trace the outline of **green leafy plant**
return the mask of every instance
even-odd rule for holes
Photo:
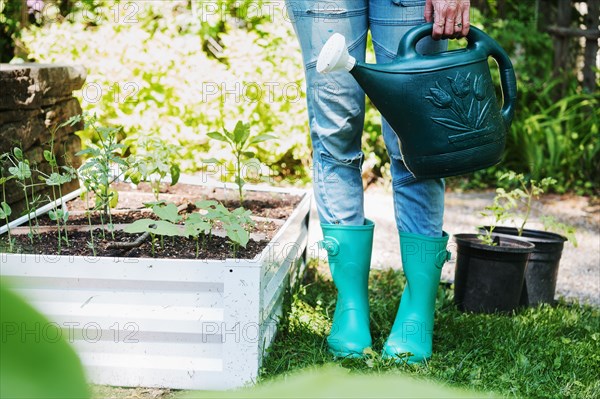
[[[233,255],[235,258],[240,246],[246,248],[250,238],[249,227],[254,226],[254,222],[251,218],[251,211],[247,210],[242,207],[241,206],[228,214],[224,215],[222,220],[223,226],[232,244],[232,249]]]
[[[242,175],[243,167],[250,160],[256,158],[256,153],[250,150],[258,144],[276,138],[268,134],[260,134],[251,136],[250,129],[250,124],[246,124],[239,120],[232,133],[223,127],[223,132],[209,132],[208,136],[216,140],[226,143],[230,148],[234,156],[235,176],[235,182],[238,186],[240,204],[243,204],[243,188],[245,181]],[[206,162],[219,162],[215,159],[211,159]]]
[[[204,201],[200,201],[195,204],[202,212],[199,217],[194,216],[192,223],[193,229],[197,229],[210,236],[212,229],[219,225],[224,229],[230,242],[232,247],[233,257],[235,257],[240,246],[245,248],[250,238],[250,229],[256,224],[251,217],[251,211],[240,207],[230,212],[223,204],[209,199]],[[196,220],[200,222],[196,227],[193,224]]]
[[[558,233],[566,237],[568,241],[572,243],[574,247],[578,247],[578,242],[576,236],[576,231],[574,227],[558,221],[554,217],[549,215],[541,216],[540,219],[544,226],[544,230]]]
[[[24,194],[25,204],[25,213],[27,216],[29,228],[29,232],[28,236],[32,244],[36,232],[34,229],[31,218],[31,213],[34,208],[28,192],[32,185],[31,181],[32,173],[29,160],[24,157],[22,150],[18,147],[14,147],[11,153],[4,154],[4,158],[8,160],[9,165],[8,170],[10,176],[15,179],[17,183],[21,188]]]
[[[506,163],[515,169],[527,170],[536,180],[544,176],[553,176],[559,181],[552,186],[553,190],[560,193],[569,190],[573,190],[580,194],[598,192],[598,184],[595,174],[600,166],[600,116],[595,111],[600,105],[600,98],[597,94],[581,93],[572,94],[557,101],[552,100],[549,92],[562,81],[554,80],[543,90],[539,90],[538,102],[524,115],[516,119],[510,132],[507,145],[511,148],[507,153]]]
[[[556,179],[548,177],[539,181],[532,179],[526,179],[524,174],[518,174],[512,170],[500,176],[500,180],[506,180],[517,183],[517,187],[510,191],[502,190],[496,194],[499,198],[510,202],[515,205],[510,209],[523,209],[522,221],[517,230],[520,237],[530,216],[534,199],[539,199],[539,196],[550,186],[557,183]],[[513,222],[516,218],[516,214],[512,216]]]
[[[182,220],[176,205],[172,203],[157,202],[147,204],[147,206],[151,206],[153,213],[162,220],[155,220],[147,218],[136,220],[125,228],[124,232],[132,234],[139,233],[149,233],[151,237],[151,245],[152,255],[155,256],[155,243],[158,234],[161,240],[161,247],[164,247],[164,236],[176,237],[185,235],[177,225],[178,222]]]
[[[494,239],[493,232],[496,226],[501,222],[510,218],[510,211],[517,205],[510,195],[506,195],[506,191],[502,188],[498,188],[492,205],[485,207],[484,211],[479,214],[484,217],[493,217],[494,220],[484,234],[478,235],[478,238],[485,244],[492,246],[498,245],[497,244]]]
[[[11,236],[11,232],[9,224],[9,218],[12,213],[12,210],[6,200],[6,183],[15,176],[11,176],[5,177],[3,174],[3,170],[0,162],[0,185],[2,188],[2,200],[0,203],[0,219],[6,222],[8,241],[9,247],[9,251],[13,252],[13,239]]]
[[[95,205],[94,210],[100,211],[100,219],[103,227],[102,231],[104,236],[104,231],[107,226],[114,240],[114,235],[111,210],[118,202],[118,192],[111,188],[111,184],[127,172],[128,164],[121,156],[121,152],[126,147],[118,142],[118,136],[121,131],[121,127],[96,127],[97,117],[86,118],[82,115],[72,119],[73,121],[84,120],[86,129],[91,128],[95,133],[98,139],[98,144],[91,143],[88,148],[78,152],[77,156],[88,156],[86,162],[82,164],[78,170],[78,174],[86,192],[93,192],[95,196]],[[108,218],[108,225],[103,221]]]
[[[156,137],[152,137],[142,140],[141,144],[136,147],[136,154],[129,157],[128,161],[129,167],[124,177],[129,179],[136,185],[143,181],[150,182],[154,194],[157,201],[159,200],[159,196],[161,184],[167,176],[170,176],[170,185],[174,185],[178,182],[180,175],[180,165],[178,161],[181,151],[181,147],[168,143],[161,139]]]
[[[482,241],[489,245],[494,245],[492,235],[494,230],[498,223],[505,220],[510,220],[517,225],[517,232],[519,236],[522,236],[524,229],[530,218],[534,203],[548,188],[557,183],[556,179],[549,177],[538,180],[527,178],[524,174],[510,171],[500,175],[499,181],[507,181],[509,185],[515,187],[508,190],[501,187],[497,188],[495,197],[491,206],[486,207],[484,212],[480,214],[485,217],[494,216],[494,221],[485,234],[478,236]],[[577,245],[574,228],[563,223],[559,223],[551,217],[545,217],[544,224],[546,229],[552,229],[557,232],[563,234],[575,245]]]
[[[249,229],[255,224],[251,217],[251,211],[247,210],[242,207],[230,211],[218,201],[209,200],[196,202],[196,206],[200,211],[191,214],[184,220],[175,204],[159,201],[146,204],[160,220],[146,218],[137,220],[125,227],[124,232],[132,234],[147,233],[151,236],[152,253],[155,257],[155,242],[159,236],[161,240],[161,247],[164,247],[163,236],[178,237],[192,237],[196,243],[196,257],[199,257],[200,245],[200,236],[202,236],[202,246],[204,246],[207,238],[211,237],[214,227],[223,227],[231,244],[232,252],[235,258],[240,246],[245,248],[250,238]],[[183,220],[183,226],[179,225]]]
[[[43,156],[50,166],[50,175],[46,174],[38,169],[38,178],[51,188],[52,196],[50,200],[55,204],[54,209],[49,211],[48,215],[51,220],[56,222],[58,238],[57,247],[59,255],[61,251],[62,240],[68,247],[69,243],[67,224],[69,214],[63,202],[62,185],[68,183],[77,177],[75,169],[68,165],[59,167],[54,148],[56,133],[59,129],[74,123],[72,118],[56,126],[50,131],[51,137],[49,144],[49,149],[43,150]],[[60,198],[60,210],[57,202]]]
[[[206,239],[211,236],[211,231],[215,222],[205,214],[204,215],[198,212],[188,214],[184,224],[185,228],[184,231],[187,236],[194,238],[196,245],[196,258],[198,258],[200,248],[199,237],[202,236],[202,248],[205,248]],[[218,203],[215,201],[200,201],[195,203],[198,208],[207,207]]]
[[[235,257],[240,246],[245,248],[250,238],[250,228],[254,226],[255,222],[251,217],[251,211],[240,207],[230,211],[220,203],[198,203],[207,207],[206,217],[215,223],[219,222],[226,232],[232,247],[233,257]]]

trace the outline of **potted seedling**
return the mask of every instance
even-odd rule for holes
[[[490,228],[482,234],[458,234],[454,236],[457,247],[457,256],[454,281],[455,289],[454,300],[459,309],[466,311],[489,313],[499,312],[509,313],[518,308],[528,259],[534,248],[533,244],[503,235],[494,234],[497,224],[507,219],[510,211],[516,204],[511,201],[503,201],[496,196],[493,204],[485,208],[481,215],[487,217],[492,216],[494,221]]]
[[[525,228],[530,219],[534,203],[551,186],[557,182],[552,178],[544,178],[540,180],[528,179],[523,175],[511,171],[501,175],[500,180],[506,180],[517,187],[508,191],[499,187],[496,192],[495,203],[501,202],[510,206],[505,206],[506,210],[504,220],[509,220],[515,226],[482,226],[481,231],[492,231],[497,235],[515,237],[534,244],[535,248],[529,259],[521,300],[521,305],[535,306],[541,303],[553,303],[555,293],[560,260],[565,242],[570,241],[573,245],[577,246],[574,228],[563,223],[558,222],[551,216],[545,216],[540,219],[544,226],[544,230],[530,229]]]

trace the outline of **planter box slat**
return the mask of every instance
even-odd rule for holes
[[[81,309],[92,306],[106,306],[127,304],[130,308],[137,307],[144,309],[150,309],[154,312],[171,309],[200,308],[208,303],[211,310],[222,306],[222,286],[213,285],[192,290],[167,291],[155,292],[149,294],[134,292],[120,291],[112,289],[83,289],[63,290],[58,298],[56,294],[56,288],[26,288],[22,285],[18,285],[21,292],[27,296],[37,300],[51,302],[55,301],[72,303]],[[169,308],[165,307],[164,303],[170,303]],[[16,281],[13,277],[10,282]],[[18,286],[11,283],[12,287]]]
[[[253,259],[204,260],[182,259],[125,258],[0,254],[0,275],[59,327],[80,355],[90,381],[97,384],[215,390],[240,387],[256,381],[263,356],[274,338],[286,288],[304,269],[311,195],[295,189],[294,194],[303,195],[301,201],[264,250]],[[185,179],[188,185],[195,180]],[[261,187],[259,191],[272,191]]]
[[[167,284],[171,282],[179,284],[187,282],[195,284],[200,283],[214,283],[222,280],[222,274],[227,261],[223,260],[200,260],[184,259],[180,260],[166,259],[68,256],[15,254],[0,253],[0,274],[4,276],[15,276],[26,275],[42,277],[87,279],[108,281],[115,280],[114,284],[128,284],[137,282]],[[79,275],[73,275],[73,269],[78,269]]]
[[[93,375],[95,383],[100,384],[111,385],[113,381],[126,379],[131,381],[133,386],[145,386],[148,379],[154,381],[153,386],[157,387],[170,385],[175,380],[183,380],[181,375],[185,375],[185,383],[182,381],[181,385],[194,386],[201,386],[213,390],[223,389],[227,384],[223,371],[223,358],[202,358],[187,356],[173,356],[169,354],[153,356],[149,355],[125,355],[96,353],[92,355],[84,353],[82,360],[86,366],[88,375]]]
[[[38,308],[41,312],[51,317],[55,321],[62,325],[75,319],[81,324],[94,323],[106,328],[116,323],[134,323],[137,329],[152,331],[166,331],[195,332],[198,327],[198,322],[204,323],[223,323],[223,312],[221,308],[200,307],[150,306],[125,306],[121,304],[101,304],[87,305],[85,311],[79,303],[55,301],[43,301],[31,300],[31,304]],[[26,297],[31,292],[21,291]],[[55,311],[60,308],[60,312]]]
[[[152,367],[148,367],[134,370],[129,367],[126,359],[110,358],[100,365],[87,367],[88,375],[94,376],[94,382],[98,384],[107,385],[114,385],[113,381],[126,378],[131,381],[131,387],[145,386],[147,380],[153,381],[153,387],[167,387],[174,381],[182,379],[182,374],[185,374],[185,383],[181,385],[191,387],[186,389],[221,390],[235,387],[230,384],[222,369],[213,371],[207,371],[197,372],[191,367],[187,370]],[[162,364],[162,358],[152,359],[152,364]],[[122,362],[122,367],[115,366],[118,362]]]

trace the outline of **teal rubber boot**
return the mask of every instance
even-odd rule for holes
[[[440,281],[442,267],[446,261],[450,259],[450,254],[446,248],[449,238],[445,231],[442,237],[437,238],[409,233],[400,233],[401,250],[403,267],[407,281],[390,335],[383,348],[383,358],[395,358],[399,361],[405,361],[410,364],[421,362],[431,357],[434,320],[434,312],[438,286]]]
[[[372,342],[369,325],[368,281],[372,251],[374,223],[366,218],[363,226],[321,224],[324,238],[320,245],[327,251],[330,269],[333,280],[338,292],[336,306],[331,330],[327,340],[330,351],[337,357],[361,357],[365,349],[371,346]]]

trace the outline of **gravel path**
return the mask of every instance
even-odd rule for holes
[[[567,242],[561,260],[557,285],[557,295],[600,306],[600,204],[591,205],[588,199],[583,197],[547,196],[542,199],[541,205],[534,207],[528,228],[543,228],[537,220],[542,215],[553,215],[558,221],[575,226],[578,245],[577,249]],[[398,239],[393,213],[392,193],[380,188],[370,188],[365,194],[365,205],[366,215],[376,223],[374,248],[372,264],[374,268],[401,268]],[[476,193],[460,193],[452,192],[446,195],[445,223],[443,228],[451,234],[476,232],[476,226],[488,223],[492,220],[481,217],[479,213],[486,206],[492,203],[494,192]],[[311,223],[310,248],[316,248],[316,242],[322,238],[316,210],[313,209],[313,223]],[[452,282],[454,277],[454,262],[450,261],[444,267],[442,276],[443,280]],[[322,251],[313,251],[311,255],[326,258],[326,254]],[[449,247],[455,260],[456,255],[451,241]]]

